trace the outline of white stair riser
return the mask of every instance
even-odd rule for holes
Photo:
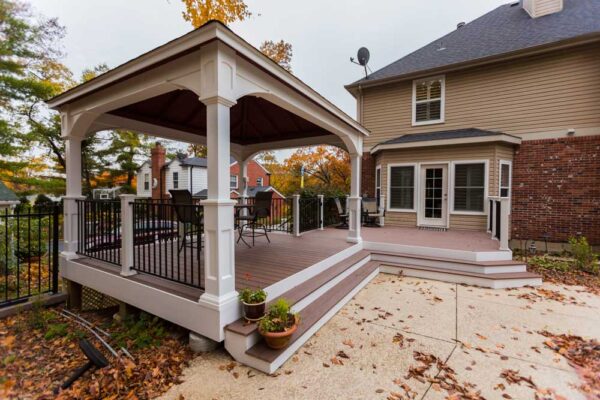
[[[443,269],[450,271],[470,272],[487,274],[494,273],[501,273],[526,272],[526,265],[487,266],[485,266],[456,262],[448,262],[435,260],[415,258],[403,256],[399,256],[378,254],[374,254],[372,254],[372,260],[384,262],[390,262],[396,264],[402,264],[408,266],[413,265],[423,267],[431,267]]]
[[[495,289],[512,288],[517,288],[525,286],[538,286],[542,284],[541,278],[506,279],[490,279],[453,274],[451,271],[447,273],[434,271],[428,271],[406,267],[386,265],[382,265],[379,270],[383,273],[398,274],[401,272],[405,276],[427,279],[436,280],[446,282],[471,285]]]
[[[512,260],[512,251],[476,251],[462,250],[446,249],[434,247],[404,245],[379,242],[369,242],[365,241],[363,244],[363,249],[375,252],[382,252],[401,253],[407,255],[430,257],[437,257],[451,259],[459,261],[463,260],[470,261],[505,261]]]

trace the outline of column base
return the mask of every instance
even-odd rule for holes
[[[354,243],[357,244],[362,242],[362,238],[360,237],[352,237],[348,236],[346,240],[346,241],[350,243]]]
[[[201,335],[194,332],[189,332],[189,344],[190,348],[194,353],[198,353],[209,352],[215,350],[220,343]]]
[[[198,302],[206,307],[211,309],[220,311],[225,308],[231,307],[233,304],[238,303],[238,291],[234,291],[222,296],[216,296],[209,293],[203,293],[200,297]]]

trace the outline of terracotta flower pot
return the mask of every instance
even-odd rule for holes
[[[244,318],[249,321],[257,321],[261,319],[265,314],[265,309],[266,301],[260,302],[262,303],[253,304],[242,302],[243,306],[243,310]]]
[[[298,325],[298,320],[296,320],[293,326],[288,329],[284,332],[264,332],[259,329],[259,333],[264,337],[266,343],[270,348],[275,349],[282,349],[288,346],[289,343],[292,336],[297,329]]]

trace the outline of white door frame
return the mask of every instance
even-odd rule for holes
[[[445,228],[449,228],[449,203],[448,199],[449,195],[449,180],[450,162],[431,162],[429,163],[420,163],[418,170],[418,192],[416,210],[417,208],[417,225],[420,226]],[[443,168],[442,201],[442,218],[438,219],[433,219],[425,218],[424,212],[425,204],[425,172],[427,168]]]

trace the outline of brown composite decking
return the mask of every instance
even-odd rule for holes
[[[322,231],[310,231],[300,237],[279,233],[270,233],[271,244],[263,237],[257,237],[255,247],[249,248],[241,242],[235,245],[235,270],[237,290],[250,286],[265,288],[317,263],[351,246],[346,240],[348,231],[329,228]],[[381,228],[362,228],[362,237],[365,241],[471,251],[498,251],[498,242],[490,239],[486,232],[460,231],[448,231],[444,232],[420,230],[413,228],[385,227]],[[173,255],[178,253],[176,245],[172,248],[168,241],[162,244],[159,251],[151,252],[149,248],[156,245],[144,245],[145,249],[136,250],[136,255],[144,259],[147,267],[153,272],[176,278],[176,264]],[[197,287],[176,283],[151,275],[141,273],[125,279],[144,283],[183,297],[197,299],[203,291]],[[203,271],[203,258],[201,254],[198,263],[196,253],[192,257],[188,250],[179,254],[179,281],[184,279],[184,268],[187,283],[198,285],[199,273]],[[79,262],[117,275],[120,270],[119,266],[88,258],[81,258]],[[153,254],[160,254],[155,259]]]

